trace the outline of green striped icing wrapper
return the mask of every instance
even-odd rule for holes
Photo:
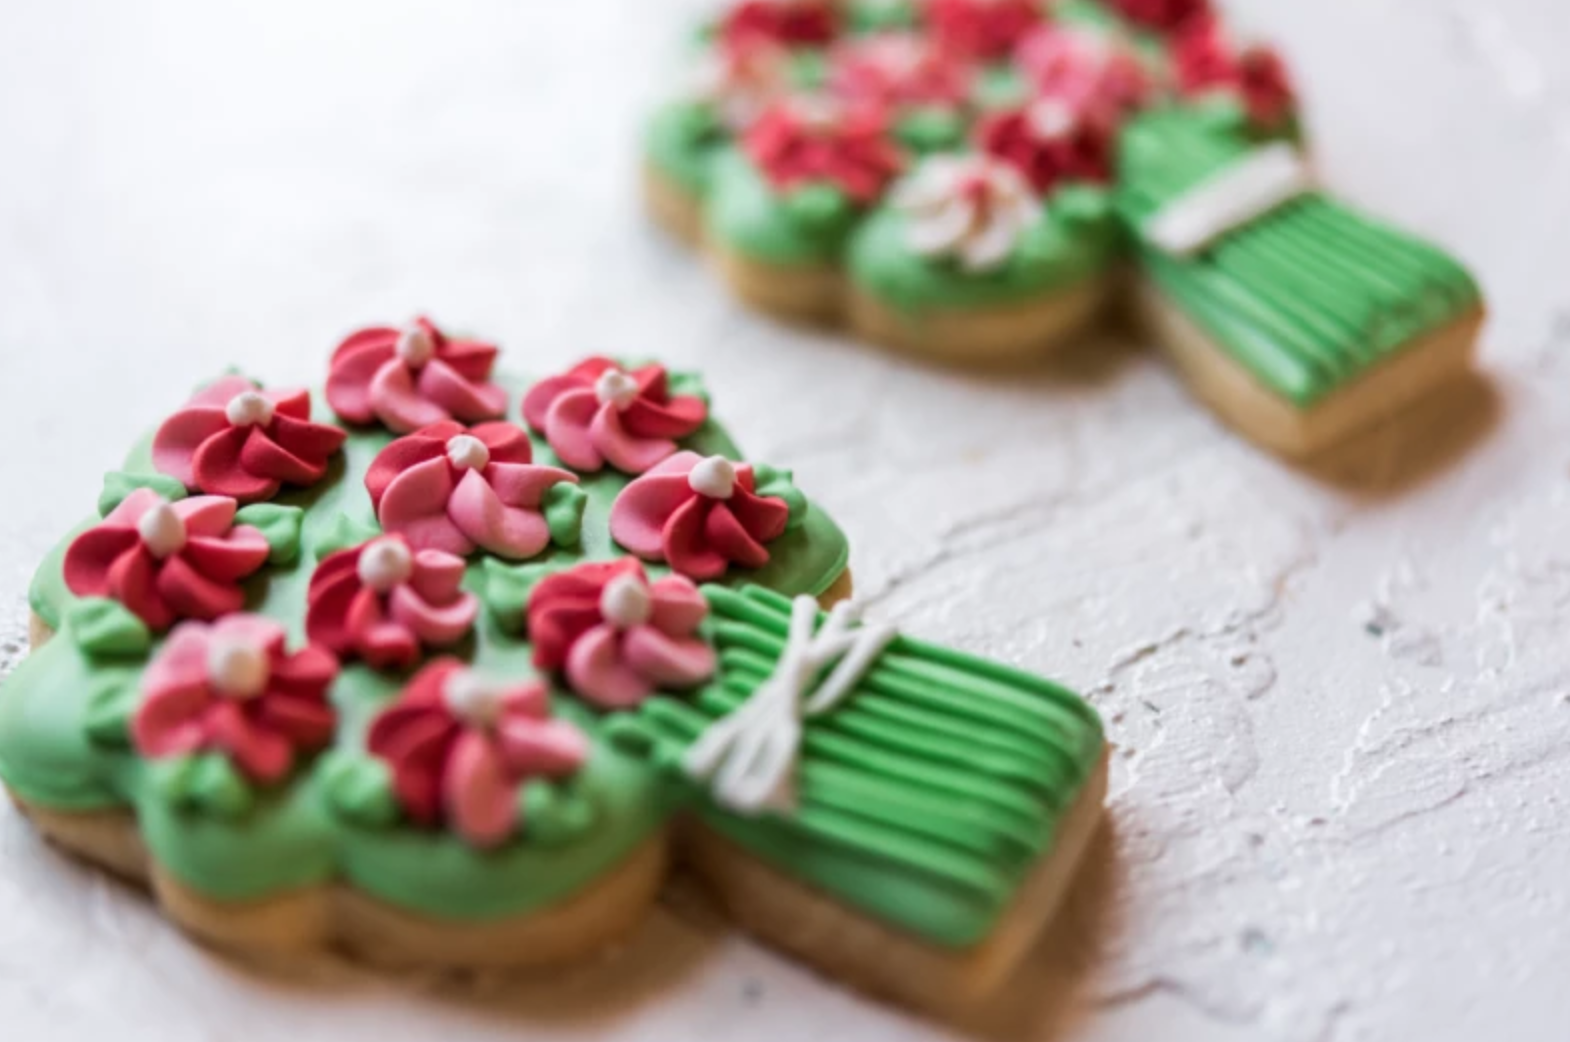
[[[838,709],[806,721],[796,780],[797,811],[743,818],[720,807],[680,769],[683,754],[709,726],[734,711],[772,674],[786,643],[790,599],[757,586],[737,590],[705,587],[712,611],[705,630],[720,652],[720,676],[695,696],[660,696],[613,723],[612,739],[619,747],[641,753],[679,783],[688,806],[704,823],[766,862],[854,907],[947,946],[970,946],[988,935],[1032,868],[1051,849],[1058,826],[1096,768],[1105,746],[1100,722],[1091,706],[1062,686],[1015,669],[903,636],[896,638]]]

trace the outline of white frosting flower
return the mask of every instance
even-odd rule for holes
[[[1024,177],[1013,166],[984,155],[938,155],[925,160],[914,173],[895,189],[890,202],[908,217],[908,248],[923,257],[954,257],[967,271],[982,272],[996,269],[1008,260],[1022,235],[1040,216],[1041,206]]]

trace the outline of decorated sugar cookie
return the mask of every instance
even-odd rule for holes
[[[1250,437],[1286,455],[1306,455],[1391,412],[1469,366],[1485,308],[1471,276],[1441,250],[1338,203],[1321,191],[1303,154],[1295,94],[1277,52],[1233,39],[1205,0],[732,0],[695,45],[702,74],[653,116],[646,139],[645,195],[657,221],[710,255],[727,283],[745,302],[782,317],[845,323],[859,335],[898,348],[961,363],[1036,356],[1075,337],[1119,302],[1130,306],[1207,402]]]
[[[47,555],[30,589],[35,651],[0,687],[0,778],[29,819],[63,847],[149,885],[170,917],[204,940],[246,952],[341,946],[377,962],[442,966],[551,965],[599,953],[638,925],[677,860],[703,877],[735,920],[771,943],[881,994],[941,1008],[985,995],[1000,983],[1051,913],[1098,817],[1105,786],[1104,740],[1096,713],[1071,692],[1043,679],[859,622],[848,600],[847,539],[784,470],[744,460],[715,418],[700,380],[655,364],[596,358],[532,382],[501,375],[494,345],[454,336],[424,320],[351,335],[323,370],[328,392],[280,391],[228,376],[201,389],[107,476],[92,516]]]

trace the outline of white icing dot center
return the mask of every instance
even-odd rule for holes
[[[490,461],[490,452],[481,440],[471,435],[463,434],[455,436],[448,441],[446,447],[447,456],[452,465],[460,469],[483,469]]]
[[[225,410],[228,421],[234,426],[265,426],[272,422],[275,410],[274,404],[262,394],[254,390],[241,392],[230,399]]]
[[[1056,140],[1067,136],[1073,129],[1075,121],[1072,110],[1058,100],[1049,98],[1036,101],[1027,110],[1026,117],[1033,133],[1043,140]]]
[[[187,533],[184,522],[169,503],[161,502],[142,515],[137,524],[137,529],[143,543],[155,557],[162,559],[179,552],[186,545]]]
[[[735,467],[731,461],[720,456],[712,456],[701,461],[689,472],[689,486],[700,494],[713,499],[728,500],[733,495],[737,478]]]
[[[600,375],[595,384],[596,399],[602,404],[611,404],[619,411],[625,410],[637,396],[638,384],[634,378],[622,370],[613,368],[607,370]]]
[[[385,593],[410,579],[413,569],[413,556],[408,546],[401,539],[381,539],[373,542],[362,551],[357,566],[358,575],[363,585],[378,593]]]
[[[618,629],[626,629],[646,623],[652,614],[653,607],[651,593],[645,582],[635,575],[625,574],[614,577],[605,587],[600,597],[600,611],[606,622]]]
[[[432,337],[425,328],[415,325],[405,330],[399,338],[396,348],[397,354],[409,367],[417,369],[423,367],[435,356],[436,346]]]
[[[207,664],[210,683],[217,693],[231,699],[247,699],[256,697],[265,691],[270,675],[270,663],[265,650],[237,639],[220,637],[213,640],[208,650]]]
[[[506,689],[501,685],[488,680],[469,670],[455,672],[447,681],[443,691],[444,701],[450,711],[463,722],[476,727],[489,727],[500,719]]]

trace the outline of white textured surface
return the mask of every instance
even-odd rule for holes
[[[1429,411],[1426,432],[1377,438],[1337,481],[1282,468],[1219,430],[1152,357],[1111,341],[1057,372],[1010,380],[957,377],[757,322],[728,303],[698,268],[640,224],[631,191],[638,120],[692,3],[622,0],[231,4],[104,0],[0,7],[0,427],[7,505],[0,517],[1,665],[22,653],[25,584],[36,558],[94,500],[99,474],[196,379],[233,360],[269,380],[319,379],[326,350],[347,327],[420,309],[500,337],[514,366],[546,370],[589,351],[653,353],[707,370],[722,415],[755,457],[789,465],[854,537],[856,575],[878,618],[1055,674],[1094,694],[1117,742],[1112,831],[1030,982],[1039,1010],[1004,1026],[1043,1038],[1563,1039],[1570,861],[1570,384],[1570,159],[1570,7],[1555,0],[1239,0],[1232,8],[1287,49],[1305,79],[1323,172],[1350,197],[1431,232],[1477,266],[1497,308],[1484,357],[1493,382]],[[0,815],[0,1028],[5,1039],[473,1039],[930,1038],[941,1031],[845,994],[715,926],[699,907],[658,916],[620,963],[553,983],[396,981],[335,964],[262,974],[207,955],[171,932],[140,897],[51,853],[6,809]]]

